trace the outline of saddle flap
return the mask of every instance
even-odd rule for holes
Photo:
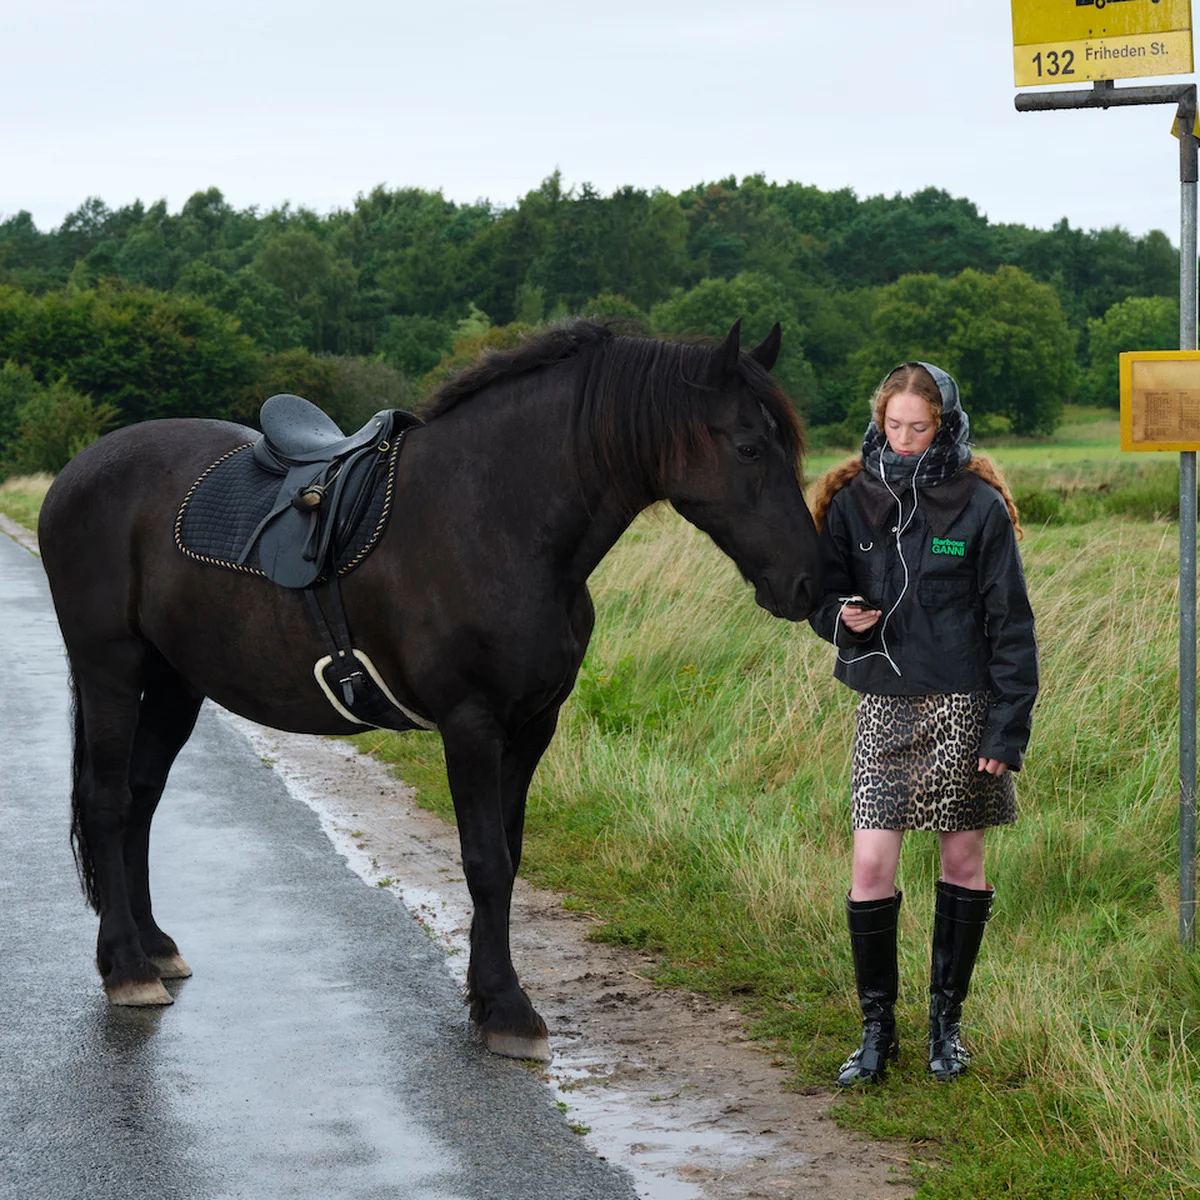
[[[313,542],[315,514],[303,513],[290,506],[278,514],[261,534],[257,543],[260,568],[269,579],[286,588],[304,588],[314,583],[321,574],[323,564],[316,554],[306,558],[305,547]]]
[[[332,523],[327,487],[329,483],[326,465],[309,465],[292,468],[284,479],[275,507],[247,542],[244,555],[257,543],[259,566],[270,579],[284,587],[302,588],[310,585],[319,577],[324,565],[322,534]],[[299,497],[313,489],[319,499],[311,506],[306,506]]]

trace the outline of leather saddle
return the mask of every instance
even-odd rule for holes
[[[396,441],[408,429],[422,422],[403,410],[383,410],[371,417],[361,429],[347,436],[331,418],[315,405],[296,395],[282,394],[266,399],[259,414],[263,433],[252,446],[253,461],[262,470],[281,479],[273,504],[245,542],[236,561],[242,566],[257,546],[258,566],[269,579],[283,587],[301,589],[330,574],[370,504],[383,467]]]

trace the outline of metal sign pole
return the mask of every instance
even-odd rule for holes
[[[1197,894],[1197,651],[1197,452],[1180,452],[1180,522],[1179,526],[1180,584],[1179,616],[1180,624],[1179,670],[1180,698],[1179,798],[1180,942],[1187,949],[1195,949]],[[1180,311],[1180,350],[1197,350],[1197,140],[1195,129],[1197,114],[1197,89],[1195,84],[1115,88],[1112,79],[1095,80],[1092,89],[1016,94],[1015,105],[1018,111],[1040,111],[1166,103],[1177,103],[1177,127],[1180,143],[1181,220]]]
[[[1180,452],[1180,504],[1179,527],[1180,565],[1180,638],[1179,661],[1180,701],[1179,811],[1180,832],[1179,847],[1180,892],[1179,933],[1181,945],[1192,950],[1195,946],[1197,859],[1196,831],[1197,735],[1196,719],[1197,689],[1196,665],[1197,601],[1197,452]],[[1197,350],[1197,187],[1196,88],[1179,102],[1180,175],[1181,193],[1180,350]]]

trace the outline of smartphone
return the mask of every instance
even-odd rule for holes
[[[873,610],[882,611],[882,605],[869,600],[858,594],[854,595],[839,597],[839,602],[844,605],[854,607],[865,610]]]

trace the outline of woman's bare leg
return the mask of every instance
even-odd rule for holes
[[[941,878],[943,882],[977,891],[983,891],[987,888],[984,861],[984,829],[939,833],[939,847],[941,859]]]
[[[895,883],[903,834],[902,830],[866,829],[854,831],[853,846],[851,900],[862,901],[891,898],[896,892]]]

